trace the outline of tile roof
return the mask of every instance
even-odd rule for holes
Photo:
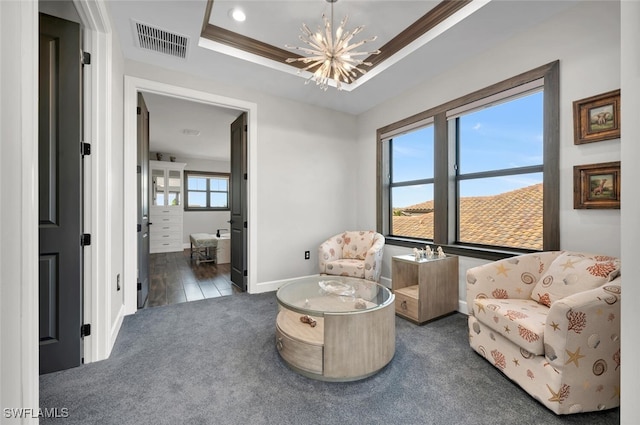
[[[541,250],[542,246],[543,190],[542,183],[492,196],[461,198],[460,218],[460,242]],[[393,216],[393,235],[406,236],[429,239],[433,239],[433,213],[424,211],[433,211],[433,200],[413,205],[402,209],[403,215]]]

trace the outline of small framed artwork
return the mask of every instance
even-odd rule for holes
[[[620,89],[573,102],[574,116],[574,144],[582,144],[611,139],[620,138]]]
[[[620,209],[620,161],[614,162],[574,166],[574,209]]]

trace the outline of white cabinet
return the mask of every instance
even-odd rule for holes
[[[182,163],[156,161],[150,160],[149,166],[151,198],[150,215],[150,253],[175,252],[183,251],[183,170],[186,164]]]

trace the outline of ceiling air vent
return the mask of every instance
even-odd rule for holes
[[[188,37],[145,24],[133,21],[136,39],[136,45],[141,48],[184,59],[186,58],[188,41]]]

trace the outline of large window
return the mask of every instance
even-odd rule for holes
[[[434,163],[433,159],[434,149],[434,143],[433,124],[428,126],[401,134],[390,139],[389,144],[391,158],[390,181],[390,204],[392,215],[390,234],[396,236],[429,239],[433,239],[433,209]]]
[[[229,174],[225,173],[218,173],[191,171],[185,171],[185,210],[197,211],[208,210],[229,210]]]
[[[488,258],[498,258],[513,252],[559,249],[558,170],[559,137],[558,126],[558,62],[554,62],[434,108],[378,130],[378,229],[386,235],[388,244],[423,247],[425,243],[444,246],[449,253]]]
[[[542,250],[543,244],[543,90],[537,89],[532,93],[527,93],[501,99],[498,103],[483,105],[483,109],[470,111],[449,119],[449,125],[457,140],[456,182],[457,202],[457,241],[463,243],[535,250]]]

